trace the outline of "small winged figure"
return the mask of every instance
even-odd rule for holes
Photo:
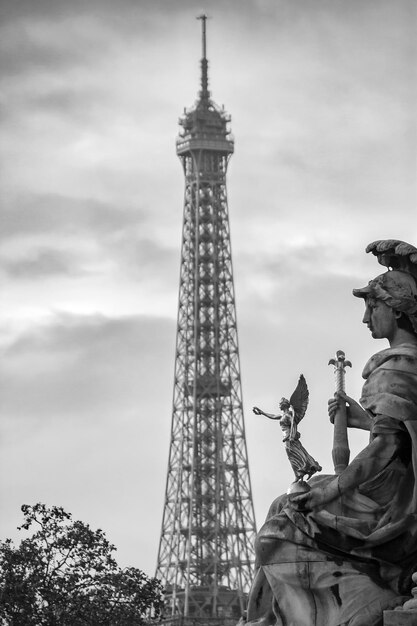
[[[283,440],[290,463],[294,472],[296,481],[303,481],[305,475],[310,478],[313,474],[322,470],[322,468],[318,463],[305,449],[300,441],[300,434],[297,428],[298,424],[303,418],[306,412],[309,400],[309,394],[307,384],[303,375],[301,373],[297,386],[290,399],[282,398],[279,404],[282,413],[277,415],[267,413],[255,406],[252,411],[257,415],[263,415],[271,419],[279,421],[284,435]]]

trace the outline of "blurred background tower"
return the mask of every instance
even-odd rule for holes
[[[254,556],[253,546],[256,532],[245,437],[227,198],[226,169],[235,145],[229,129],[230,116],[211,101],[208,86],[208,62],[206,56],[206,15],[200,18],[202,27],[201,87],[196,104],[180,118],[181,131],[176,143],[177,153],[182,162],[185,178],[185,189],[171,438],[164,510],[156,574],[163,582],[166,592],[165,620],[172,623],[235,624],[243,612],[253,572]]]

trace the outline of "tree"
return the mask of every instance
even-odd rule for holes
[[[72,516],[60,507],[49,508],[40,503],[33,506],[23,505],[24,522],[18,530],[33,530],[33,534],[15,547],[10,539],[0,543],[0,625],[5,626],[136,626],[158,617],[162,606],[161,584],[157,579],[147,577],[141,570],[131,567],[121,570],[112,555],[116,549],[107,539],[101,529],[94,531],[86,524],[80,521],[72,521]]]

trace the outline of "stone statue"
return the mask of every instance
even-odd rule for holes
[[[299,491],[310,488],[304,481],[304,476],[310,478],[313,474],[322,470],[321,466],[314,459],[306,450],[300,442],[300,434],[297,427],[299,423],[303,418],[308,407],[309,395],[307,384],[303,375],[301,373],[297,386],[290,399],[282,398],[279,404],[282,413],[277,415],[266,413],[257,407],[253,407],[253,412],[257,415],[262,415],[274,420],[278,420],[284,435],[283,440],[288,458],[295,475],[295,481],[303,485],[304,489],[296,489]]]
[[[337,475],[314,475],[309,481],[310,491],[292,496],[281,495],[272,504],[265,523],[256,539],[257,570],[250,594],[247,619],[249,624],[268,626],[382,626],[383,611],[402,605],[409,599],[412,573],[416,571],[417,559],[417,255],[417,249],[403,242],[390,240],[374,242],[367,247],[388,270],[369,282],[367,286],[353,291],[354,295],[365,300],[364,320],[374,339],[387,339],[390,346],[371,357],[363,371],[365,381],[359,404],[342,391],[329,401],[329,415],[332,422],[340,405],[346,407],[347,427],[370,431],[370,443]]]

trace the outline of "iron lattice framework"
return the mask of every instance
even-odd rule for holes
[[[244,609],[246,594],[250,585],[254,560],[253,546],[256,532],[248,465],[244,425],[226,185],[226,170],[234,145],[228,126],[231,118],[211,101],[208,87],[206,49],[206,16],[202,16],[203,36],[203,57],[201,63],[201,90],[196,104],[179,120],[182,130],[177,141],[177,153],[182,161],[185,177],[185,191],[171,440],[164,511],[156,575],[161,578],[165,587],[170,619],[191,617],[202,621],[225,623],[229,617],[234,624]]]

